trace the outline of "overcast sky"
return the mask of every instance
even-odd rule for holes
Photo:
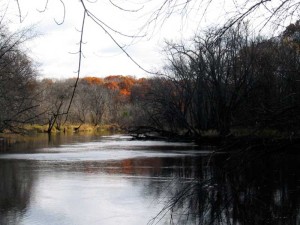
[[[21,9],[22,23],[19,20],[19,12],[16,1],[5,1],[1,0],[1,7],[2,15],[8,3],[8,9],[5,15],[5,20],[8,21],[8,26],[12,31],[24,27],[35,25],[35,30],[38,35],[35,39],[27,43],[30,56],[40,65],[39,69],[41,77],[64,78],[75,77],[78,66],[78,54],[73,54],[78,52],[78,43],[80,39],[80,33],[83,11],[79,1],[69,0],[64,1],[66,9],[65,14],[65,19],[63,25],[57,25],[55,21],[60,22],[64,15],[64,8],[59,0],[50,0],[46,11],[42,13],[37,10],[43,10],[46,1],[36,0],[19,0]],[[97,76],[101,77],[114,74],[131,75],[138,77],[147,76],[147,73],[142,70],[127,57],[99,26],[95,25],[88,17],[85,28],[83,52],[85,57],[82,62],[81,76]],[[178,16],[167,21],[162,28],[158,26],[154,29],[149,29],[145,38],[127,38],[111,32],[121,45],[125,45],[132,44],[125,49],[139,64],[147,70],[153,71],[162,67],[164,56],[160,53],[165,39],[180,40],[178,39],[191,37],[197,27],[192,19],[188,23]],[[87,4],[88,8],[103,21],[115,29],[123,33],[131,35],[142,35],[146,32],[138,33],[139,29],[150,15],[151,9],[154,5],[147,4],[148,9],[144,4],[128,4],[132,1],[113,1],[123,8],[135,10],[142,8],[139,12],[125,12],[120,10],[114,6],[107,0],[102,0],[92,4]]]
[[[19,20],[19,12],[16,1],[1,1],[1,15],[3,15],[7,5],[9,6],[4,18],[10,29],[12,31],[33,25],[38,36],[31,41],[26,45],[33,60],[39,64],[39,69],[41,77],[66,78],[75,77],[78,66],[78,54],[73,54],[78,52],[79,47],[80,33],[83,11],[79,1],[69,0],[65,0],[65,4],[66,10],[64,23],[58,26],[55,21],[60,22],[64,15],[64,8],[59,0],[50,0],[46,11],[42,13],[37,11],[44,9],[46,1],[36,0],[20,0],[22,23]],[[114,74],[131,75],[138,77],[147,76],[147,74],[131,61],[109,37],[100,27],[96,25],[88,18],[85,25],[83,53],[81,76],[97,76],[101,77]],[[127,38],[111,32],[121,45],[130,45],[126,49],[131,56],[143,67],[148,70],[152,70],[160,68],[163,64],[160,52],[165,38],[180,38],[182,34],[186,33],[179,24],[179,20],[176,19],[165,24],[163,29],[157,28],[152,36],[149,32],[145,38]],[[87,5],[95,15],[115,29],[123,33],[133,35],[138,34],[139,28],[146,19],[147,15],[146,10],[142,13],[126,12],[122,11],[113,6],[108,0],[101,0],[96,3]],[[123,3],[121,6],[130,9],[137,9],[144,6],[137,4],[131,5]]]
[[[0,0],[1,6],[1,15],[4,15],[5,8],[8,4],[8,9],[5,15],[5,19],[8,23],[9,29],[14,30],[35,24],[35,30],[39,35],[33,40],[27,43],[30,55],[34,61],[40,64],[39,69],[42,78],[46,77],[55,78],[66,78],[75,77],[78,66],[78,54],[73,54],[78,52],[79,46],[81,23],[83,14],[82,6],[78,0],[65,0],[65,19],[62,25],[57,25],[55,21],[61,22],[64,15],[64,8],[60,0],[50,0],[46,11],[41,13],[37,10],[44,10],[46,1],[38,0],[19,0],[22,18],[22,24],[19,20],[19,12],[16,1]],[[201,11],[196,8],[195,12],[189,12],[189,16],[188,20],[174,13],[172,17],[163,23],[162,28],[159,23],[154,30],[151,26],[147,33],[144,32],[138,33],[139,29],[145,22],[153,12],[153,8],[158,8],[156,4],[161,4],[162,0],[154,1],[144,0],[144,2],[139,0],[111,0],[115,4],[126,9],[135,10],[141,9],[137,12],[125,12],[112,5],[110,0],[98,0],[96,3],[87,3],[87,7],[100,19],[118,31],[131,35],[141,35],[146,34],[145,38],[127,38],[111,32],[121,45],[126,45],[131,44],[126,50],[141,66],[147,70],[153,71],[162,68],[164,56],[161,52],[164,45],[164,40],[172,40],[189,39],[200,29],[199,25],[199,21],[201,21],[201,27],[207,27],[209,23],[220,24],[223,18],[224,7],[225,1],[220,1],[224,4],[209,6],[213,9],[209,15],[201,20]],[[99,26],[95,25],[88,17],[85,28],[83,52],[85,57],[82,62],[81,76],[94,76],[103,77],[109,75],[132,75],[138,77],[144,77],[149,75],[132,62],[128,58]]]

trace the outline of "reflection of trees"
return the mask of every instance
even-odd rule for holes
[[[183,178],[193,178],[199,173],[197,166],[199,163],[194,157],[186,156],[172,158],[167,157],[163,158],[159,157],[147,158],[132,158],[115,161],[102,162],[92,161],[82,163],[82,167],[83,172],[88,173],[96,173],[103,172],[109,174],[120,174],[124,175],[145,176],[151,178],[155,177],[160,178],[171,178],[171,179],[180,177]],[[72,168],[73,170],[77,168]]]
[[[240,162],[241,159],[233,159],[236,161],[231,161],[231,166],[226,168],[221,166],[226,158],[222,156],[216,156],[208,168],[202,167],[202,172],[196,182],[187,183],[179,182],[171,186],[169,190],[165,193],[169,199],[165,207],[152,223],[154,224],[167,213],[172,214],[171,219],[176,224],[264,224],[300,224],[300,190],[299,188],[300,172],[299,156],[295,155],[273,155],[271,156],[262,156],[256,160],[252,160]],[[203,158],[202,166],[207,159]]]
[[[157,174],[161,174],[162,172],[162,168],[161,167],[163,159],[161,158],[128,158],[130,159],[126,159],[117,161],[99,162],[95,162],[91,161],[89,162],[85,162],[82,164],[83,172],[88,173],[96,173],[103,172],[109,174],[135,175],[138,176],[148,176],[152,177],[156,175]]]
[[[18,224],[21,217],[25,212],[29,203],[31,195],[31,191],[34,183],[34,175],[28,170],[20,168],[25,165],[19,162],[7,161],[1,161],[0,166],[0,220],[0,224]]]
[[[92,141],[98,138],[96,133],[95,135],[94,135],[90,133],[77,133],[63,134],[65,133],[52,134],[50,135],[46,133],[41,133],[43,134],[39,134],[28,136],[22,136],[16,137],[16,143],[10,144],[11,143],[1,145],[0,148],[0,152],[5,152],[6,151],[11,153],[20,152],[38,152],[42,149],[52,148],[53,147],[57,147],[66,144],[72,144],[78,142],[87,142]],[[13,137],[11,141],[14,141]]]
[[[249,154],[245,157],[232,158],[224,167],[224,160],[228,159],[227,155],[204,156],[198,157],[185,156],[172,158],[137,158],[106,162],[95,162],[70,163],[64,169],[86,173],[103,173],[133,176],[139,179],[129,179],[136,185],[144,185],[143,193],[147,198],[167,199],[165,207],[154,221],[149,221],[156,223],[163,216],[163,221],[172,221],[176,224],[247,224],[299,224],[300,214],[300,191],[299,187],[300,175],[299,155],[277,154],[270,155]],[[29,204],[30,196],[34,180],[34,174],[24,168],[26,164],[16,164],[12,161],[2,161],[0,165],[0,224],[17,224]],[[148,178],[140,180],[138,176]],[[59,171],[63,167],[57,167]]]

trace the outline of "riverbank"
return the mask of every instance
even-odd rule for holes
[[[95,126],[88,124],[84,124],[80,125],[76,124],[67,124],[63,126],[59,129],[55,128],[52,129],[51,134],[47,132],[48,125],[28,124],[22,127],[22,132],[18,133],[6,132],[0,133],[0,150],[5,149],[9,146],[19,143],[30,142],[34,141],[37,137],[43,135],[45,139],[49,137],[46,136],[61,135],[71,135],[75,134],[84,135],[107,135],[115,133],[119,133],[122,131],[120,127],[114,124],[106,125],[99,125]]]
[[[180,135],[169,132],[161,132],[144,129],[139,131],[139,133],[134,133],[127,130],[122,130],[117,124],[101,125],[96,126],[88,124],[66,124],[58,129],[54,127],[49,135],[71,135],[75,134],[84,135],[108,135],[116,133],[127,133],[132,136],[133,139],[138,140],[150,141],[153,140],[158,140],[170,142],[192,142],[200,146],[213,146],[217,151],[228,152],[232,152],[244,150],[250,151],[286,151],[298,153],[300,148],[300,139],[299,135],[286,133],[273,130],[260,130],[255,133],[250,130],[244,129],[238,129],[232,130],[231,134],[227,136],[219,136],[215,130],[212,130],[204,132],[199,136]],[[24,132],[19,134],[7,133],[0,133],[0,149],[18,143],[35,141],[33,140],[40,134],[47,134],[47,125],[42,125],[34,124],[32,125],[25,125],[21,128]]]
[[[66,124],[59,127],[53,127],[51,131],[51,133],[64,133],[85,132],[93,132],[112,131],[119,131],[122,129],[116,124],[99,125],[83,124]],[[28,124],[23,126],[24,134],[47,133],[48,133],[48,125],[30,124]]]
[[[182,135],[164,131],[158,130],[148,129],[142,126],[142,129],[135,130],[136,132],[129,132],[135,140],[161,140],[175,142],[193,142],[199,146],[213,146],[220,151],[231,152],[245,150],[249,151],[250,150],[257,151],[255,150],[264,151],[284,151],[299,152],[300,146],[300,137],[298,133],[293,133],[281,132],[277,130],[265,129],[255,131],[247,129],[236,129],[231,131],[230,135],[225,136],[221,136],[214,130],[203,132],[198,136],[193,136],[184,134]]]

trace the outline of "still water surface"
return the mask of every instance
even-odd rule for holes
[[[190,225],[194,224],[235,225],[278,225],[300,225],[300,154],[296,153],[264,151],[248,152],[244,150],[236,154],[214,154],[206,147],[200,149],[192,143],[174,143],[158,141],[134,141],[128,136],[57,135],[50,137],[44,136],[22,143],[14,145],[0,153],[0,225],[124,225],[169,224]]]
[[[54,225],[141,225],[146,224],[161,211],[176,181],[180,176],[180,184],[191,182],[196,175],[196,164],[198,157],[207,157],[210,151],[199,152],[193,143],[170,143],[159,141],[132,141],[130,137],[118,135],[110,136],[74,136],[70,137],[54,136],[51,140],[15,145],[8,151],[0,154],[0,225],[41,225],[45,224]],[[168,224],[170,219],[166,216],[156,224]]]

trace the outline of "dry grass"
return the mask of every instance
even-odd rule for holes
[[[119,126],[115,124],[103,125],[99,125],[95,126],[90,124],[81,124],[83,125],[77,124],[66,124],[59,129],[59,130],[55,127],[54,126],[51,133],[65,133],[84,132],[97,132],[114,131],[116,132],[121,130]],[[42,133],[47,133],[48,125],[30,124],[28,124],[23,126],[25,133],[33,134]]]

